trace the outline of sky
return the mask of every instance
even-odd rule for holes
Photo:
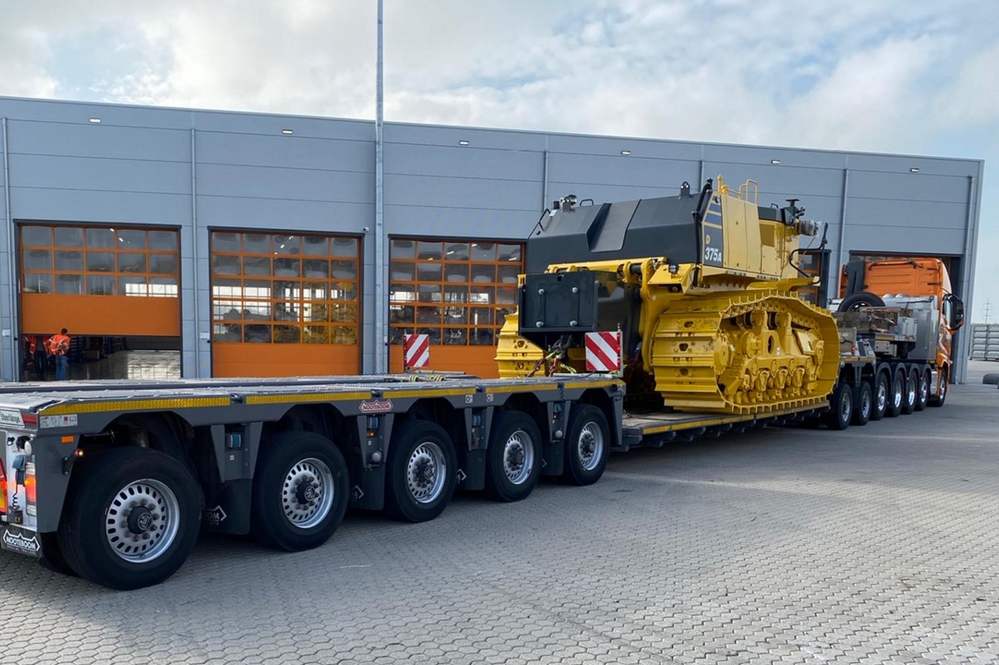
[[[999,251],[999,134],[999,2],[988,0],[913,0],[777,2],[770,0],[574,0],[385,0],[385,116],[388,120],[930,155],[986,160],[973,320],[983,321],[985,302],[991,301],[992,322],[999,321],[999,278],[992,259]],[[374,116],[375,0],[177,0],[155,3],[114,0],[0,0],[0,95],[367,118]]]

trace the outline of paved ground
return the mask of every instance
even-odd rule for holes
[[[248,542],[222,538],[205,541],[181,572],[159,588],[119,594],[45,571],[22,557],[0,555],[0,662],[5,663],[464,663],[998,663],[999,649],[999,390],[972,384],[954,390],[947,407],[846,431],[770,430],[709,442],[615,457],[605,480],[588,489],[544,485],[524,504],[500,505],[469,497],[460,499],[432,524],[401,525],[375,517],[352,517],[330,543],[317,551],[292,555],[267,552]]]

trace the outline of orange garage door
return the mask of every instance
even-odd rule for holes
[[[522,244],[484,241],[394,238],[390,246],[391,285],[390,290],[390,369],[394,372],[402,371],[402,340],[405,333],[425,333],[429,335],[431,350],[429,369],[459,371],[486,377],[497,377],[497,368],[494,360],[496,340],[506,314],[515,308],[518,274],[523,271]]]
[[[31,224],[20,226],[21,298],[21,331],[25,334],[49,335],[66,326],[72,335],[176,337],[180,335],[180,317],[178,281],[179,263],[179,233],[174,230],[128,228],[101,226],[47,225]]]
[[[360,368],[358,335],[359,327],[359,240],[353,237],[313,234],[279,234],[212,231],[211,235],[212,351],[214,376],[287,376],[357,374]]]

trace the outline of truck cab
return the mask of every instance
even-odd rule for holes
[[[946,390],[946,385],[952,374],[953,352],[952,337],[964,322],[964,304],[953,292],[947,267],[942,259],[927,257],[900,257],[878,259],[860,258],[851,260],[844,268],[840,286],[840,297],[865,292],[877,296],[886,302],[903,300],[909,298],[932,298],[937,335],[934,357],[927,358],[937,369],[938,380],[933,392],[938,398],[942,398]]]

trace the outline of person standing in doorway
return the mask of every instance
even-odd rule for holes
[[[68,377],[68,355],[71,341],[66,328],[62,328],[60,333],[52,336],[48,341],[48,350],[50,354],[55,357],[56,371],[56,380],[66,380]]]
[[[47,368],[48,359],[47,348],[47,341],[43,335],[33,335],[31,345],[33,356],[33,362],[37,380],[44,380]]]

